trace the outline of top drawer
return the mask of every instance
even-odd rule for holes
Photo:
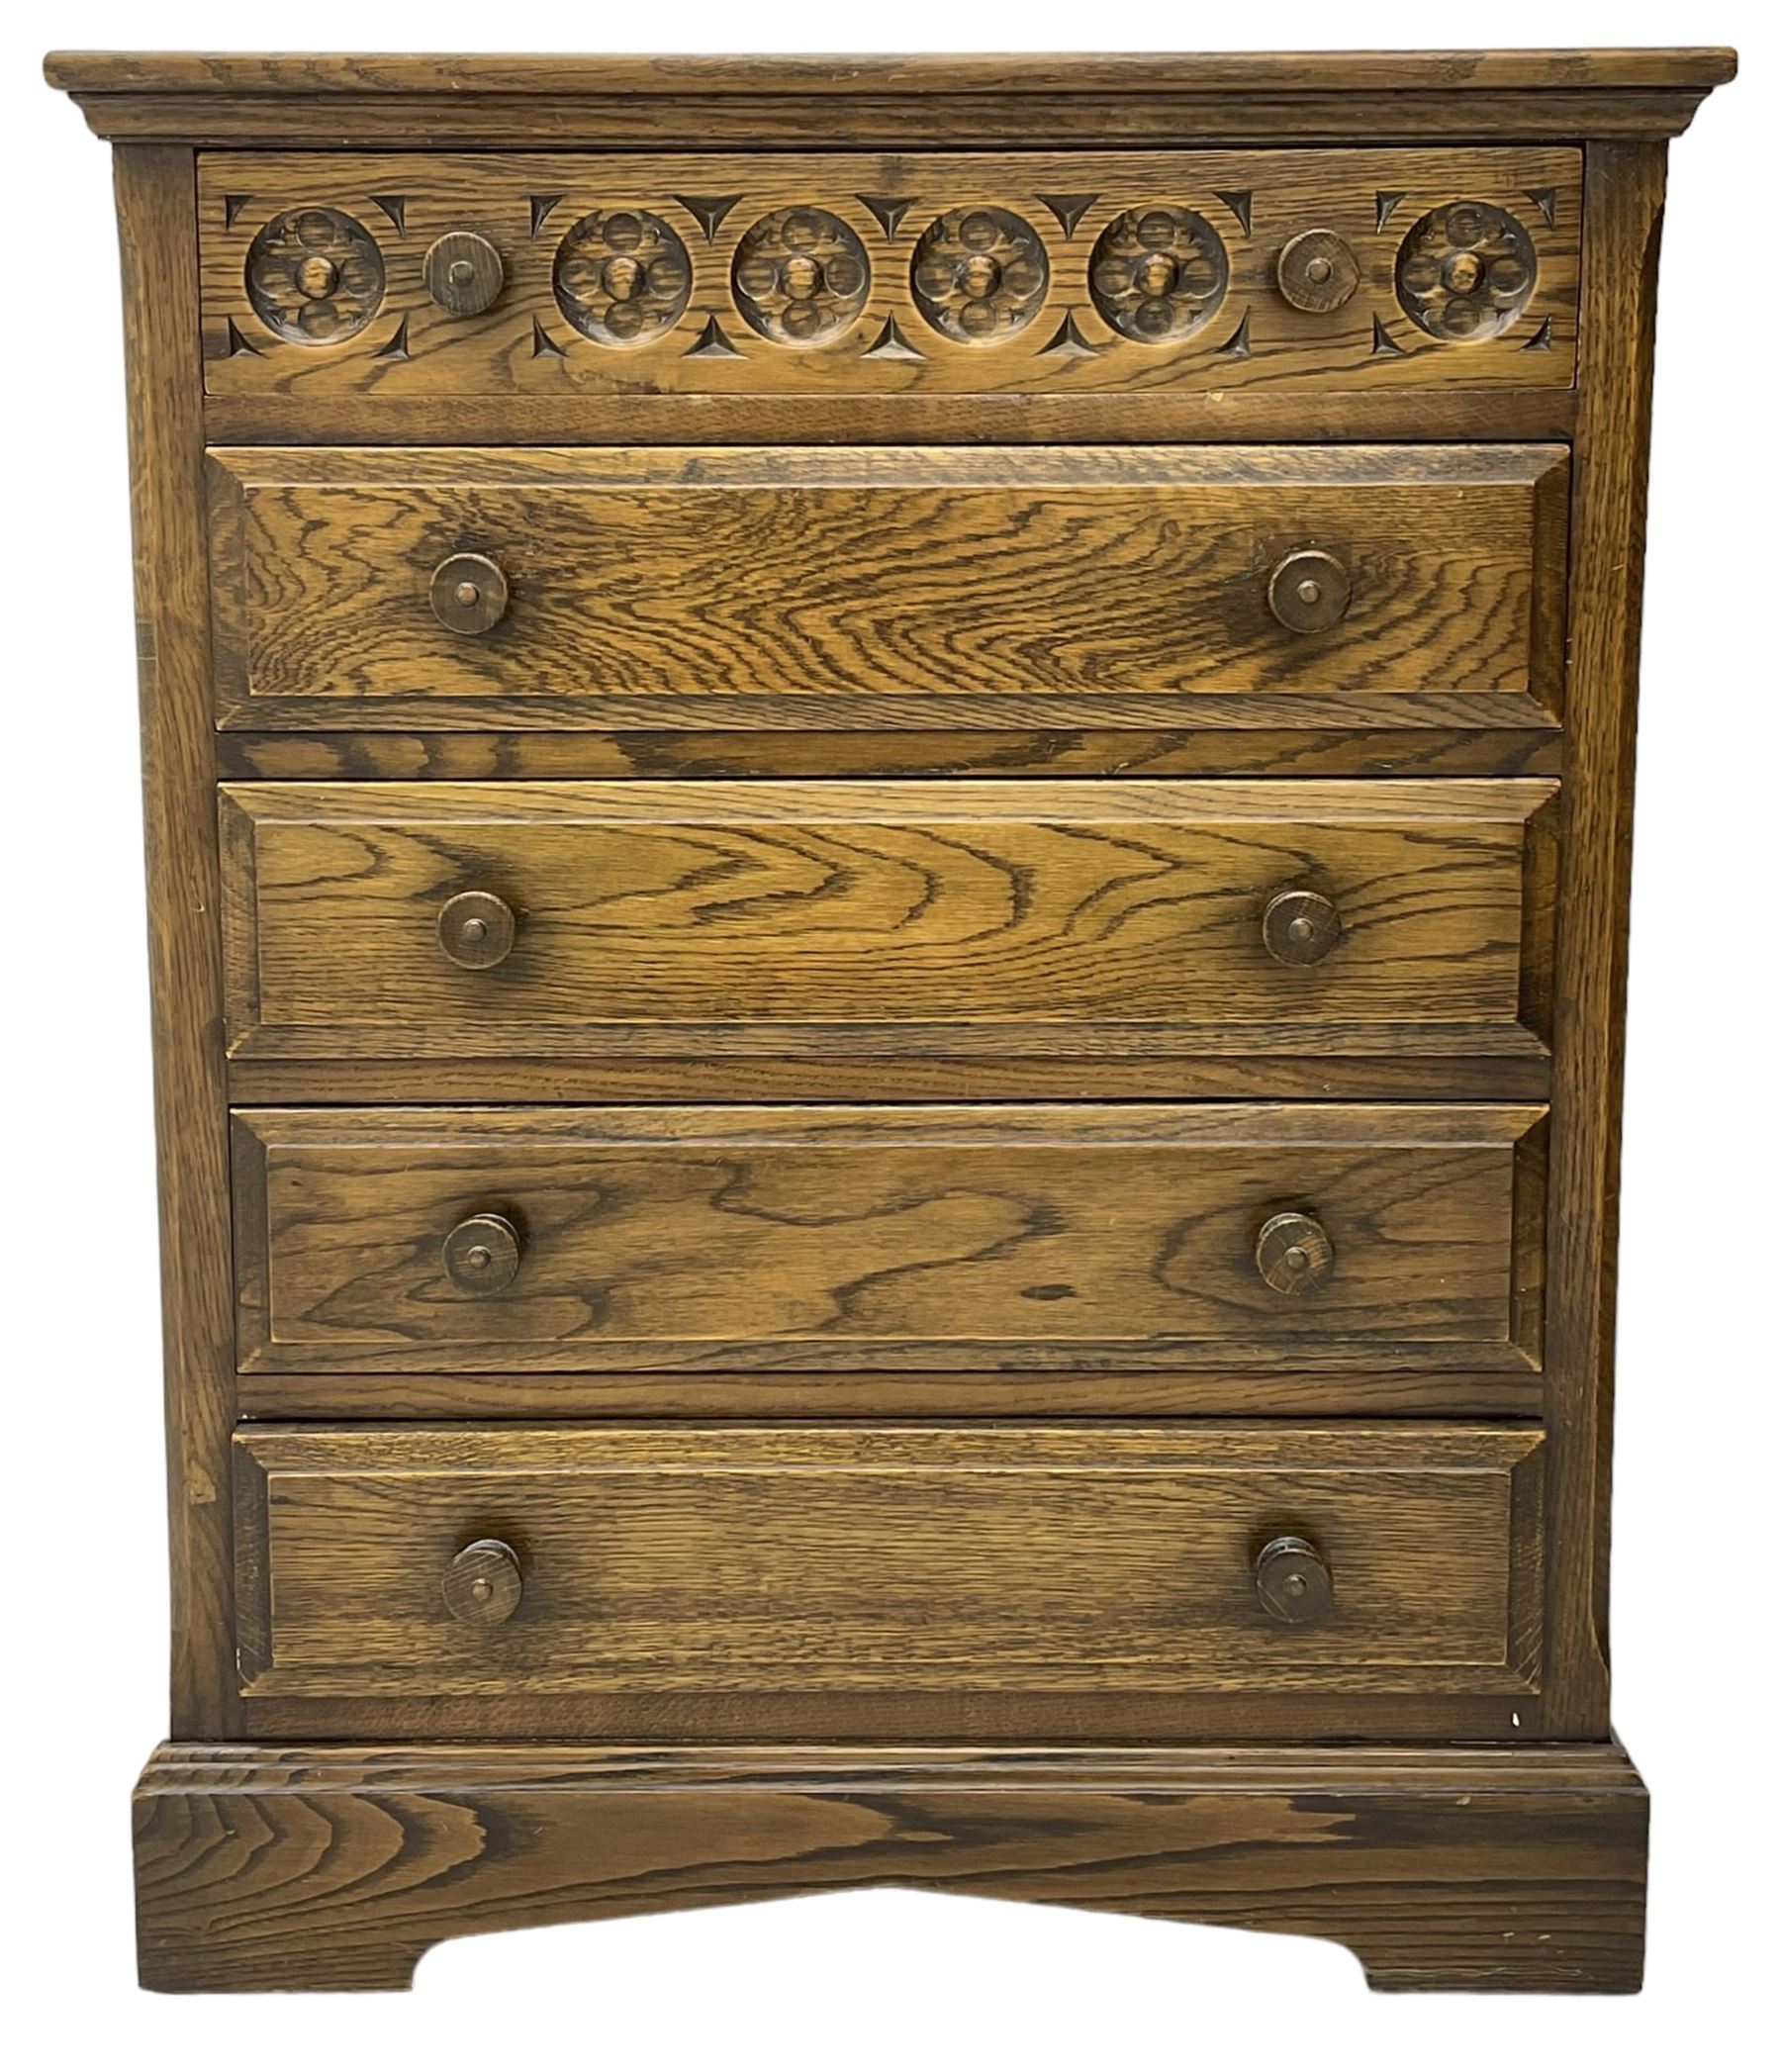
[[[1561,388],[1574,381],[1581,161],[1572,148],[802,155],[209,153],[200,160],[203,307],[208,389],[213,395],[411,398],[649,394],[850,396],[1235,390],[1370,392],[1432,385]]]

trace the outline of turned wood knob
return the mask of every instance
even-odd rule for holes
[[[1308,1540],[1289,1533],[1270,1540],[1256,1556],[1254,1581],[1258,1600],[1270,1617],[1284,1624],[1304,1625],[1325,1617],[1334,1606],[1334,1588],[1330,1569],[1320,1551]]]
[[[1297,1295],[1312,1292],[1324,1286],[1333,1274],[1334,1249],[1324,1227],[1313,1217],[1292,1211],[1271,1216],[1262,1227],[1255,1249],[1256,1266],[1264,1280],[1278,1292]]]
[[[429,601],[435,616],[449,631],[475,635],[489,630],[503,618],[508,608],[509,588],[506,576],[496,561],[480,553],[462,552],[449,556],[434,569],[429,583]]]
[[[1290,631],[1305,633],[1328,630],[1346,616],[1353,590],[1349,573],[1335,557],[1321,550],[1303,549],[1287,556],[1273,568],[1267,583],[1267,603],[1275,618]]]
[[[1340,235],[1327,229],[1317,228],[1296,235],[1285,243],[1276,259],[1276,281],[1282,298],[1295,309],[1312,314],[1327,314],[1345,305],[1354,295],[1359,283],[1359,266],[1352,247]]]
[[[472,1542],[455,1555],[444,1572],[441,1585],[444,1601],[451,1616],[465,1625],[491,1627],[507,1622],[519,1606],[523,1585],[519,1559],[513,1548],[500,1539],[488,1538]]]
[[[465,1293],[480,1295],[498,1293],[510,1285],[517,1272],[522,1249],[517,1229],[507,1217],[495,1212],[481,1212],[466,1219],[449,1231],[442,1248],[443,1267],[452,1284]]]
[[[1269,955],[1282,964],[1297,966],[1319,963],[1334,948],[1342,933],[1340,916],[1334,903],[1322,895],[1310,891],[1294,890],[1279,893],[1269,899],[1263,914],[1262,931],[1264,944]]]
[[[448,899],[440,912],[437,925],[438,940],[445,957],[464,970],[486,970],[502,963],[513,949],[516,932],[516,917],[512,907],[498,895],[485,891],[466,891]]]
[[[429,297],[443,310],[453,316],[471,316],[485,311],[499,298],[505,282],[505,267],[499,250],[489,239],[474,232],[454,231],[439,237],[428,249],[422,261],[423,280]]]

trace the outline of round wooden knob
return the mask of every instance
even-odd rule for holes
[[[509,584],[498,563],[483,554],[464,552],[450,556],[436,567],[429,582],[429,602],[436,618],[449,630],[463,634],[478,634],[488,631],[504,617],[509,604]]]
[[[1275,617],[1286,629],[1303,634],[1333,628],[1346,614],[1351,601],[1352,587],[1348,571],[1331,554],[1308,548],[1285,557],[1271,572],[1267,587],[1267,602]]]
[[[517,1230],[508,1218],[492,1211],[471,1216],[450,1230],[441,1251],[445,1272],[454,1286],[467,1294],[486,1295],[501,1292],[513,1282],[520,1265],[521,1245]]]
[[[1297,966],[1316,964],[1328,955],[1342,935],[1341,919],[1335,904],[1321,894],[1296,889],[1279,893],[1269,899],[1264,911],[1262,930],[1264,944],[1269,955],[1282,964]]]
[[[519,1559],[512,1547],[502,1540],[490,1538],[473,1541],[454,1556],[444,1572],[441,1586],[445,1604],[452,1617],[466,1625],[490,1627],[506,1623],[519,1606],[523,1585]]]
[[[437,926],[439,944],[447,959],[465,970],[485,970],[501,964],[513,949],[516,932],[516,917],[512,907],[496,894],[471,890],[452,896],[440,911]]]
[[[1281,1535],[1269,1541],[1256,1557],[1254,1582],[1258,1600],[1271,1618],[1288,1625],[1310,1624],[1326,1616],[1334,1606],[1334,1588],[1330,1568],[1318,1549],[1309,1541],[1297,1535]]]
[[[488,309],[501,294],[505,280],[505,266],[498,248],[487,238],[473,232],[458,231],[445,234],[428,248],[422,266],[427,294],[442,309],[454,316],[474,316]]]
[[[1294,309],[1313,314],[1327,314],[1347,304],[1359,284],[1359,266],[1352,247],[1336,233],[1319,227],[1297,235],[1286,242],[1276,259],[1276,280],[1281,295]]]
[[[1282,1293],[1295,1295],[1312,1292],[1324,1286],[1333,1274],[1334,1251],[1326,1230],[1314,1217],[1294,1212],[1275,1214],[1265,1223],[1256,1242],[1255,1257],[1257,1268],[1266,1284]]]

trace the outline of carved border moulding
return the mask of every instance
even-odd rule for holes
[[[1223,300],[1229,283],[1229,260],[1222,238],[1204,218],[1187,208],[1164,205],[1126,210],[1100,233],[1090,258],[1089,283],[1094,305],[1105,322],[1123,336],[1148,345],[1172,344],[1194,333],[1213,317]]]
[[[919,313],[934,330],[961,343],[991,344],[1024,329],[1042,309],[1050,282],[1050,267],[1042,239],[1031,224],[1013,212],[986,205],[954,209],[933,222],[918,240],[911,263],[910,289]]]
[[[560,241],[552,267],[552,283],[558,310],[583,336],[606,346],[629,347],[650,343],[673,328],[688,306],[693,286],[693,265],[685,243],[667,222],[644,209],[605,208],[589,212],[571,227]]]
[[[1445,205],[1422,217],[1406,235],[1398,252],[1395,275],[1397,298],[1406,315],[1425,332],[1445,342],[1478,342],[1498,336],[1520,318],[1532,298],[1538,278],[1538,254],[1528,231],[1512,214],[1489,203],[1466,200]]]
[[[763,217],[742,236],[732,264],[732,286],[738,311],[754,330],[777,343],[795,346],[827,345],[858,320],[866,305],[872,272],[862,240],[844,221],[819,207],[794,206]]]
[[[326,345],[351,338],[373,320],[384,297],[385,273],[381,250],[361,223],[340,211],[323,206],[288,210],[265,224],[252,239],[244,266],[245,290],[254,315],[276,336],[297,344]]]

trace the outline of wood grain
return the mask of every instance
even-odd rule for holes
[[[1665,160],[1662,146],[1591,147],[1587,173],[1591,198],[1589,377],[1578,446],[1579,485],[1572,522],[1576,566],[1568,640],[1571,722],[1566,744],[1555,1067],[1559,1091],[1553,1148],[1555,1188],[1565,1208],[1550,1223],[1554,1360],[1547,1407],[1555,1442],[1548,1527],[1555,1559],[1550,1581],[1556,1704],[1566,1733],[1604,1735],[1609,1717],[1607,1592],[1620,1145],[1637,702],[1648,438]]]
[[[1308,1369],[1401,1365],[1514,1368],[1538,1364],[1544,1111],[1532,1108],[1235,1106],[343,1110],[238,1111],[234,1150],[242,1366],[294,1370],[1119,1366],[1268,1364]],[[1337,1272],[1315,1297],[1282,1297],[1259,1276],[1253,1251],[1266,1217],[1293,1207],[1317,1214],[1336,1244]],[[449,1287],[438,1248],[467,1214],[502,1212],[524,1240],[518,1276],[502,1294],[467,1297]]]
[[[249,1372],[236,1381],[240,1415],[254,1419],[524,1421],[587,1417],[730,1417],[839,1419],[888,1415],[956,1418],[1191,1417],[1334,1419],[1475,1418],[1538,1419],[1545,1404],[1542,1377],[1534,1371],[1348,1368],[1333,1374],[1251,1367],[1015,1371],[733,1371],[389,1373]]]
[[[1524,149],[816,155],[779,151],[683,155],[207,153],[201,160],[206,380],[212,395],[373,393],[385,396],[624,394],[1122,392],[1179,385],[1214,391],[1441,386],[1569,388],[1574,374],[1579,157],[1573,148]],[[1525,306],[1507,330],[1454,343],[1420,328],[1397,293],[1397,265],[1407,233],[1431,213],[1461,199],[1509,211],[1533,239],[1539,269]],[[919,237],[946,213],[989,209],[1015,218],[1049,276],[987,337],[955,336],[925,318],[911,281]],[[814,208],[844,223],[871,278],[838,309],[835,326],[790,341],[757,328],[737,258],[750,228],[785,211]],[[617,214],[664,225],[678,291],[670,320],[627,340],[585,333],[560,297],[559,254],[572,228]],[[1121,216],[1166,208],[1192,213],[1200,262],[1229,279],[1188,330],[1164,342],[1126,334],[1099,286],[1108,276],[1097,242]],[[332,330],[311,337],[256,311],[249,288],[268,273],[262,235],[295,210],[345,218],[382,255],[381,293],[328,304]],[[1361,286],[1342,309],[1314,314],[1291,307],[1273,271],[1284,241],[1312,226],[1337,232],[1357,254]],[[422,260],[438,236],[470,230],[498,249],[508,284],[494,305],[475,318],[449,315],[429,297]],[[693,204],[720,196],[720,221]]]
[[[1527,1691],[1538,1663],[1538,1434],[1510,1428],[1184,1426],[1007,1430],[648,1426],[244,1430],[236,1439],[238,1649],[244,1694],[257,1697],[514,1696],[530,1692],[780,1691]],[[1312,1542],[1335,1572],[1335,1604],[1320,1623],[1284,1628],[1257,1600],[1254,1563],[1265,1543],[1287,1531]],[[516,1612],[498,1628],[460,1622],[441,1587],[460,1550],[492,1536],[516,1552],[523,1583]]]
[[[1463,1049],[1468,1031],[1517,1031],[1549,990],[1549,900],[1529,851],[1557,788],[1542,781],[1444,784],[868,783],[227,787],[222,815],[231,1054],[240,1058],[835,1054],[842,1052],[1150,1055],[1213,1048],[1338,1049],[1342,1027],[1362,1024],[1370,1051],[1419,1026]],[[518,919],[516,944],[494,968],[464,971],[440,950],[444,903],[473,894],[497,896]],[[1307,889],[1335,902],[1340,939],[1316,965],[1285,966],[1265,946],[1262,921],[1269,898]]]
[[[206,436],[213,446],[631,445],[990,444],[1231,444],[1415,440],[1445,442],[1568,440],[1575,424],[1575,389],[1473,387],[1455,379],[1438,388],[1198,391],[1190,389],[1025,394],[718,395],[567,392],[560,395],[391,397],[356,392],[215,396],[205,402]]]
[[[440,1745],[164,1748],[147,1765],[135,1799],[141,1978],[158,1991],[405,1988],[424,1950],[453,1935],[877,1886],[923,1889],[1331,1937],[1355,1949],[1375,1989],[1636,1992],[1641,1977],[1647,1798],[1618,1745],[1527,1748],[1224,1746],[1023,1750],[903,1746],[617,1748]]]
[[[868,1051],[820,1056],[611,1057],[596,1059],[249,1059],[231,1063],[228,1076],[232,1105],[462,1103],[784,1101],[1319,1099],[1386,1102],[1440,1099],[1544,1104],[1550,1091],[1550,1061],[1538,1044],[1514,1035],[1406,1032],[1389,1051],[1360,1047],[1365,1025],[1311,1031],[1319,1046],[1117,1059],[1063,1052],[1047,1058],[891,1056]],[[1351,1047],[1339,1054],[1326,1047],[1338,1039]]]
[[[1562,737],[1552,728],[1462,729],[1413,726],[1360,728],[1081,729],[873,732],[867,729],[816,732],[745,730],[505,732],[228,731],[215,742],[219,775],[224,781],[602,780],[619,777],[657,779],[932,777],[1473,777],[1557,776]]]
[[[1112,100],[1185,90],[1239,94],[1258,89],[1375,94],[1428,89],[1471,93],[1712,88],[1734,77],[1736,53],[1721,46],[1372,51],[1133,53],[862,54],[333,53],[57,50],[44,60],[48,83],[70,93],[211,93],[231,101],[253,95],[371,97],[448,90],[467,99],[484,93],[676,99],[690,87],[742,102],[793,89],[841,103],[894,89],[930,95],[1051,92],[1080,94],[1101,113]]]
[[[174,1733],[204,1735],[237,1731],[231,1633],[229,1431],[233,1420],[234,1307],[229,1253],[228,1120],[225,1105],[218,872],[213,813],[200,399],[193,350],[197,296],[192,158],[175,147],[128,146],[116,152],[115,171],[124,292],[153,1034],[172,1602],[171,1713]]]
[[[1679,134],[1708,90],[1734,75],[1735,56],[1725,49],[1605,51],[1547,51],[916,58],[387,57],[57,52],[46,67],[51,82],[69,88],[99,134],[204,144],[413,147],[417,141],[586,149],[623,144],[705,151],[726,143],[773,148],[843,143],[905,151],[925,145],[1184,143],[1398,139],[1450,143],[1453,138],[1540,141]]]
[[[1552,721],[1560,657],[1565,469],[1561,448],[836,450],[219,451],[211,462],[219,717],[240,726],[809,726],[1246,725],[1536,725]],[[1267,576],[1284,556],[1308,545],[1331,551],[1351,571],[1355,598],[1343,622],[1323,633],[1290,633],[1267,608]],[[464,550],[493,557],[512,592],[507,616],[481,636],[449,632],[431,613],[432,570]]]
[[[656,60],[63,53],[47,68],[120,151],[149,882],[173,1581],[173,1733],[138,1792],[138,1890],[143,1981],[173,1990],[402,1986],[424,1948],[455,1933],[890,1883],[1337,1936],[1382,1987],[1633,1990],[1642,1943],[1644,1791],[1608,1732],[1608,1487],[1634,716],[1662,143],[1735,67],[1729,51]],[[1398,271],[1462,200],[1504,211],[1537,264],[1500,336],[1446,339],[1441,290]],[[662,219],[669,313],[652,343],[612,342],[552,269],[577,223],[614,207]],[[757,224],[788,208],[830,210],[862,261],[820,338],[735,269]],[[1192,210],[1201,324],[1145,343],[1099,247],[1127,211]],[[1278,865],[1357,917],[1325,965],[1269,969],[1244,933]],[[469,974],[429,961],[434,903],[499,872],[522,918],[508,966]],[[1266,612],[1270,571],[1305,548],[1337,555],[1356,599],[1335,630],[1294,640]],[[1327,1621],[1268,1621],[1246,1582],[1261,1544],[1300,1533],[1335,1579]],[[438,1578],[474,1538],[508,1541],[523,1572],[505,1624],[454,1621]],[[486,634],[447,634],[427,603],[436,564],[462,551],[496,558],[511,606]],[[511,1287],[466,1294],[443,1271],[445,1233],[480,1213],[510,1218],[521,1256]],[[1256,1235],[1275,1215],[1309,1217],[1334,1248],[1328,1286],[1281,1294],[1256,1272]],[[1355,296],[1321,313],[1281,296],[1281,249],[1315,228],[1355,256]],[[427,248],[470,232],[494,302],[454,317],[424,292]],[[976,210],[1003,211],[995,280],[923,273]],[[268,228],[322,208],[346,280]],[[230,848],[226,1032],[218,790]]]

